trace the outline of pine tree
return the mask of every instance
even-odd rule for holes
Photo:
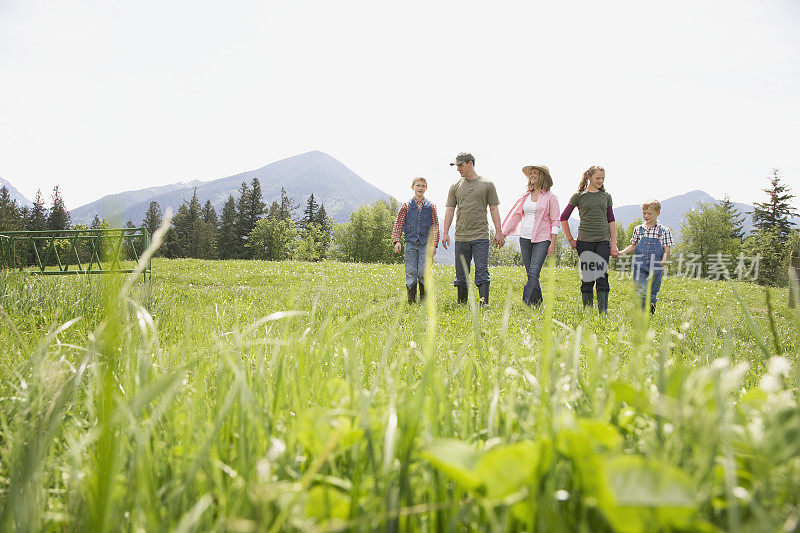
[[[235,256],[241,258],[249,258],[251,255],[249,251],[245,246],[248,236],[253,228],[249,226],[249,221],[248,212],[250,207],[252,194],[250,189],[246,182],[242,182],[241,186],[239,190],[240,195],[236,205],[236,237]]]
[[[723,200],[719,204],[723,210],[727,213],[731,221],[733,230],[732,231],[731,237],[737,239],[742,242],[744,238],[744,231],[743,229],[744,217],[739,210],[731,200],[729,196],[726,194]]]
[[[0,189],[0,230],[12,231],[22,229],[24,223],[21,212],[19,208],[16,200],[11,198],[7,187],[3,185]]]
[[[175,231],[176,247],[176,253],[178,257],[189,257],[193,258],[200,257],[201,253],[199,248],[200,244],[199,235],[201,220],[200,215],[202,210],[195,189],[192,197],[190,201],[184,200],[183,204],[180,206],[173,222]]]
[[[37,190],[36,196],[32,206],[29,211],[26,223],[26,229],[29,231],[39,231],[47,229],[48,210],[45,206],[42,196],[41,190]]]
[[[218,219],[217,214],[210,200],[207,200],[203,208],[201,217],[203,222],[211,224],[216,228],[218,225]]]
[[[263,202],[262,193],[259,181],[257,178],[253,178],[251,184],[250,205],[248,211],[248,216],[249,218],[248,223],[250,226],[250,231],[254,228],[257,222],[263,217],[265,210],[265,203]]]
[[[786,242],[794,224],[788,219],[799,214],[791,207],[790,200],[795,196],[789,193],[789,187],[781,183],[781,177],[778,169],[773,169],[770,179],[771,187],[763,190],[769,197],[768,201],[755,203],[752,214],[753,224],[758,234],[763,234],[774,229],[782,242]]]
[[[143,219],[142,225],[148,232],[152,236],[162,223],[163,217],[162,211],[157,201],[151,201]]]
[[[102,223],[100,219],[98,214],[95,214],[91,225],[91,229],[98,229],[101,227]]]
[[[294,203],[294,202],[287,194],[286,190],[282,186],[281,191],[280,206],[279,215],[279,219],[286,221],[293,220],[294,212],[298,209],[299,205]]]
[[[308,199],[304,212],[301,226],[304,228],[308,228],[316,219],[316,217],[319,207],[316,201],[313,192]]]
[[[46,225],[48,230],[67,230],[70,226],[70,217],[60,193],[59,187],[57,184],[54,188],[52,196],[52,203]]]
[[[322,236],[321,242],[323,251],[322,256],[323,258],[327,257],[328,251],[332,242],[333,226],[333,222],[327,215],[324,204],[321,204],[315,215],[313,222],[315,224],[320,228]]]
[[[220,237],[218,223],[218,216],[210,200],[207,200],[201,213],[201,233],[199,237],[202,257],[208,259],[217,259],[219,256],[219,239]]]
[[[236,230],[236,203],[234,198],[231,194],[223,207],[219,227],[218,254],[221,259],[230,259],[238,257],[237,253],[238,245],[238,238]]]

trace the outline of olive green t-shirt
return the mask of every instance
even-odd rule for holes
[[[588,190],[573,194],[568,203],[574,206],[578,209],[580,220],[577,240],[589,242],[597,242],[605,240],[610,240],[610,230],[607,215],[607,208],[613,205],[611,195],[604,191],[590,192]]]
[[[500,204],[494,184],[478,175],[477,179],[471,180],[462,178],[450,187],[445,207],[456,207],[455,241],[464,242],[489,238],[489,227],[487,217],[487,206],[495,206]]]

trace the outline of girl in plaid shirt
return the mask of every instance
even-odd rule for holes
[[[633,278],[637,285],[637,291],[640,296],[642,307],[646,306],[648,281],[652,275],[649,297],[650,301],[650,313],[654,313],[656,308],[657,294],[660,289],[664,268],[668,261],[671,248],[675,245],[671,230],[657,222],[662,207],[657,200],[649,200],[642,204],[642,215],[645,223],[636,227],[633,232],[629,246],[620,252],[620,255],[633,252]]]

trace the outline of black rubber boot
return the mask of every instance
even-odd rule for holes
[[[656,309],[656,305],[655,303],[651,303],[650,308],[650,312],[652,316],[655,313]]]
[[[598,311],[600,314],[604,314],[607,312],[608,304],[608,292],[602,292],[598,291],[597,293]]]
[[[457,287],[458,296],[457,296],[459,305],[460,304],[466,304],[468,301],[468,289],[465,287]]]
[[[417,285],[415,283],[413,286],[409,288],[407,286],[407,293],[408,303],[411,304],[416,302],[417,289]]]
[[[589,307],[593,307],[593,294],[591,293],[587,293],[583,292],[581,293],[582,299],[582,301],[584,308]]]
[[[490,284],[488,282],[478,286],[478,291],[480,299],[479,302],[482,307],[488,307],[489,303],[489,288]]]
[[[425,298],[425,287],[423,282],[419,280],[418,284],[419,288],[419,300],[421,300]]]

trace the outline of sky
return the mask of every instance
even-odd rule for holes
[[[218,179],[315,149],[337,158],[363,178],[401,200],[411,196],[411,178],[427,177],[430,197],[442,206],[449,186],[459,175],[448,163],[462,150],[476,157],[476,171],[496,184],[503,212],[525,189],[521,166],[540,163],[550,167],[556,193],[565,204],[584,170],[595,163],[606,168],[606,186],[616,205],[635,204],[650,198],[663,199],[697,189],[745,203],[763,201],[773,167],[800,198],[800,2],[793,0],[677,0],[667,3],[632,1],[350,1],[85,0],[0,0],[0,175],[32,200],[39,188],[48,199],[56,184],[70,210],[113,193],[184,181]]]

